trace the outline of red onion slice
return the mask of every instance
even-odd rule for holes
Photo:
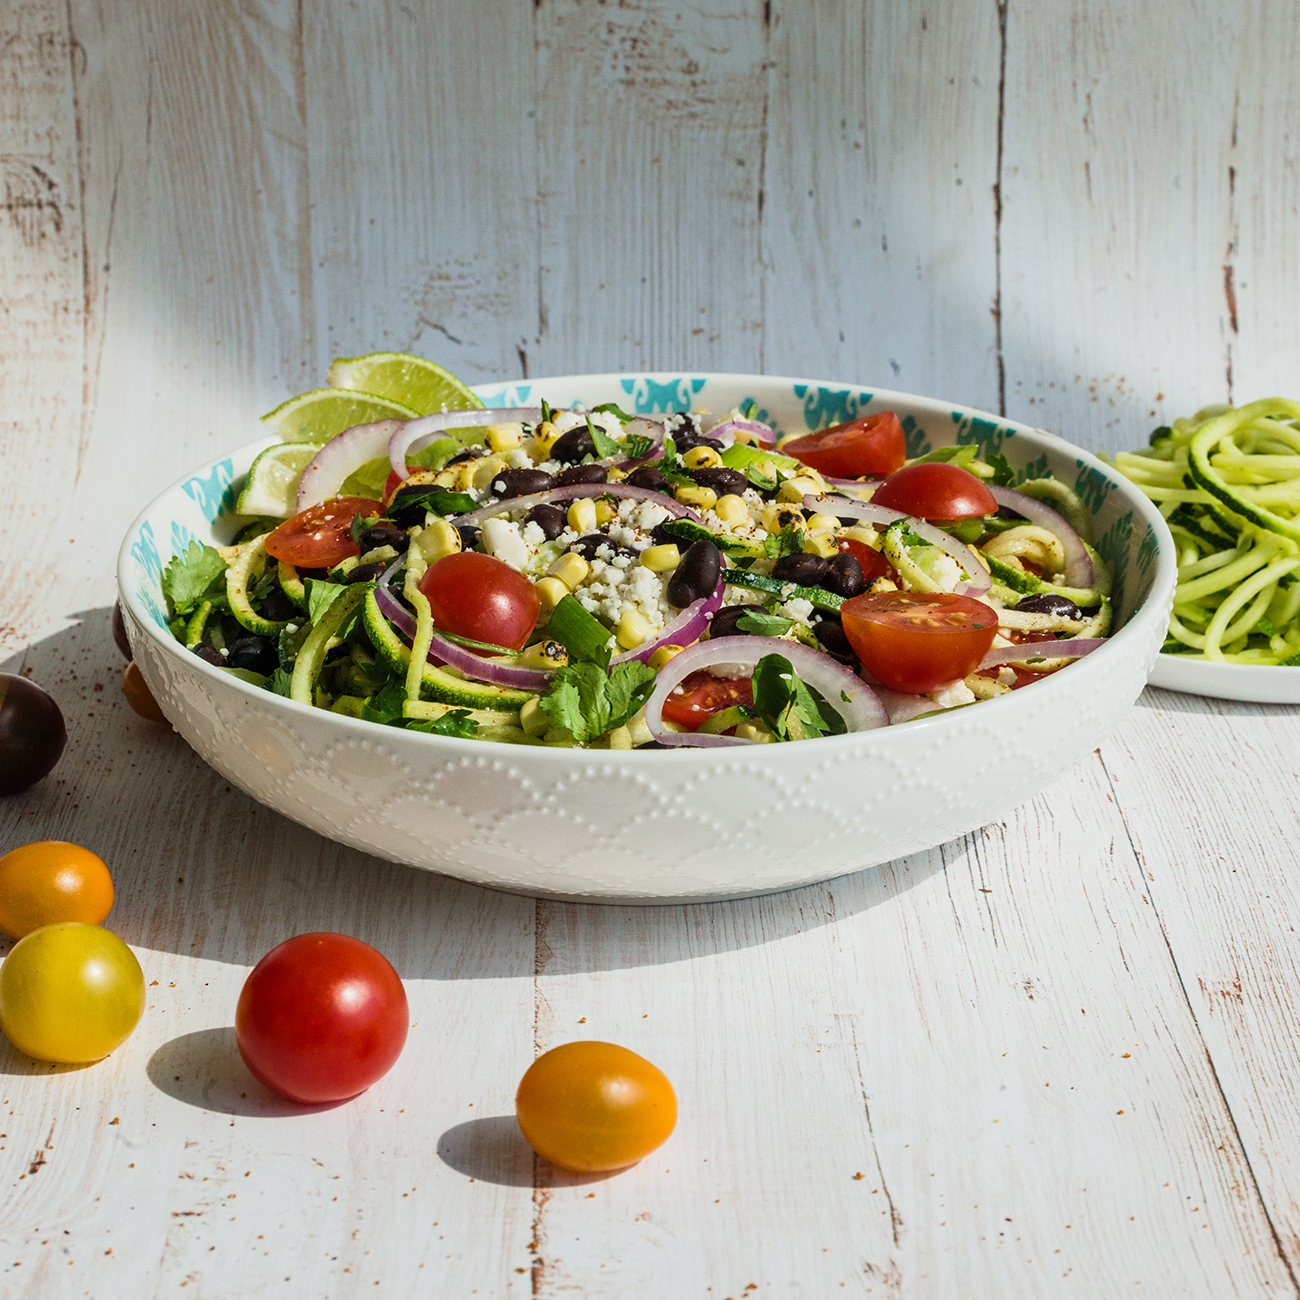
[[[766,448],[774,447],[777,439],[773,429],[762,422],[744,419],[733,419],[723,421],[709,428],[706,436],[717,438],[726,433],[746,432],[753,436]]]
[[[365,464],[383,457],[395,432],[402,427],[402,422],[392,419],[348,428],[327,442],[303,471],[298,486],[296,509],[300,512],[337,494],[345,480]]]
[[[518,407],[452,411],[441,412],[398,424],[388,444],[389,459],[394,471],[404,479],[407,475],[407,455],[427,445],[448,429],[484,426],[497,423],[520,422],[535,424],[541,420],[541,407]]]
[[[1058,538],[1062,545],[1065,559],[1065,586],[1083,589],[1091,588],[1095,580],[1094,567],[1081,538],[1064,517],[1050,507],[1025,494],[1002,487],[985,484],[998,504],[1014,511],[1031,523],[1038,525]]]
[[[1034,659],[1080,658],[1106,644],[1105,638],[1078,638],[1067,640],[1026,642],[990,650],[979,665],[980,670],[1006,663],[1019,663]]]
[[[505,498],[452,519],[453,524],[476,526],[486,519],[519,509],[530,510],[536,505],[581,498],[605,496],[650,501],[665,508],[675,518],[689,519],[697,523],[703,523],[696,512],[662,493],[621,483],[577,484],[519,497]]]
[[[693,602],[681,611],[660,633],[656,640],[617,655],[611,661],[615,664],[632,660],[647,662],[660,647],[668,645],[688,646],[698,641],[708,627],[712,615],[722,606],[726,583],[721,577],[712,595]]]
[[[959,594],[977,597],[991,589],[992,581],[989,571],[979,559],[976,552],[945,531],[923,520],[887,508],[830,495],[807,495],[802,500],[805,508],[839,516],[851,516],[886,525],[906,518],[912,531],[953,558],[969,576],[957,589]]]
[[[827,483],[837,487],[862,491],[863,490],[873,493],[883,483],[884,479],[856,479],[834,478],[823,476],[823,480]]]
[[[671,691],[693,672],[716,664],[734,664],[751,670],[764,655],[778,653],[788,660],[806,683],[817,690],[832,708],[844,719],[848,732],[861,732],[889,724],[887,711],[867,685],[848,669],[824,653],[792,641],[762,636],[729,637],[699,643],[680,652],[660,671],[656,685],[645,706],[645,723],[657,741],[668,746],[715,747],[756,743],[734,737],[664,730],[662,708]]]

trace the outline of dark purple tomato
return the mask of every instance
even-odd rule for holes
[[[126,631],[123,615],[120,602],[115,602],[111,617],[111,626],[113,639],[117,647],[125,658],[129,661],[133,659],[133,655]]]
[[[36,783],[50,772],[59,760],[66,743],[66,729],[62,713],[55,701],[40,687],[22,677],[0,673],[0,796],[17,793]]]

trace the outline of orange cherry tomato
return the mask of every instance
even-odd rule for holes
[[[905,435],[897,415],[891,411],[867,416],[786,442],[779,448],[782,453],[794,457],[827,477],[857,478],[890,474],[903,466],[906,456]]]
[[[17,939],[42,926],[71,921],[97,926],[107,917],[113,905],[114,890],[110,874],[103,860],[86,848],[67,842],[51,840],[25,844],[0,857],[0,930]]]
[[[132,709],[140,716],[148,721],[167,724],[168,720],[150,691],[137,664],[133,661],[125,667],[122,682],[122,689]]]
[[[536,1060],[523,1077],[516,1096],[516,1115],[523,1135],[536,1152],[558,1167],[581,1173],[610,1171],[631,1165],[660,1147],[672,1133],[677,1120],[677,1101],[671,1083],[659,1068],[627,1048],[601,1041],[577,1041],[553,1049]]]
[[[351,525],[357,514],[376,515],[380,505],[371,498],[334,497],[303,511],[282,523],[266,537],[267,554],[301,568],[329,568],[350,557],[360,554],[360,548],[351,536]]]

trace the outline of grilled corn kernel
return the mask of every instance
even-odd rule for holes
[[[788,479],[782,483],[778,491],[778,501],[801,503],[805,495],[815,495],[821,492],[821,486],[810,478],[802,475]]]
[[[714,507],[715,512],[725,523],[732,524],[749,522],[749,511],[744,501],[740,496],[733,494],[726,494],[719,499]]]
[[[569,662],[567,650],[562,644],[553,640],[542,640],[524,649],[519,655],[519,666],[542,669],[553,669],[566,666]]]
[[[834,532],[839,530],[840,525],[837,517],[823,513],[815,513],[808,517],[807,524],[808,530],[813,532],[824,531]]]
[[[590,566],[584,558],[575,552],[567,552],[556,560],[550,567],[548,575],[559,580],[571,591],[581,584],[590,571]]]
[[[448,555],[458,552],[462,549],[462,540],[457,529],[444,518],[436,518],[419,533],[415,541],[421,555],[428,565]]]
[[[661,573],[677,569],[681,559],[680,549],[674,542],[645,548],[640,554],[640,564],[654,572]]]
[[[659,647],[651,656],[649,660],[649,666],[658,671],[662,670],[671,660],[675,656],[683,650],[682,646],[668,644]]]
[[[533,449],[531,453],[535,461],[548,459],[550,451],[559,434],[552,422],[543,420],[534,430],[532,439]]]
[[[540,704],[540,697],[533,696],[520,708],[520,726],[527,735],[535,737],[543,735],[551,726],[551,720]]]
[[[590,498],[581,498],[572,502],[568,509],[566,518],[569,527],[581,534],[593,531],[597,525],[596,503]]]
[[[746,719],[737,726],[734,734],[739,739],[760,743],[773,742],[774,737],[771,731],[759,721],[752,719]]]
[[[453,486],[455,490],[465,491],[474,486],[474,476],[483,462],[477,459],[470,459],[450,466],[446,472],[450,472],[453,476]]]
[[[623,470],[615,466],[611,466],[608,471],[608,476],[607,480],[610,484],[624,481],[628,475],[628,471]]]
[[[824,531],[814,532],[809,531],[805,535],[803,549],[805,553],[816,555],[830,560],[840,553],[836,540],[828,533]]]
[[[771,502],[766,505],[761,516],[762,526],[770,533],[779,533],[784,527],[805,528],[805,521],[802,511],[796,506],[789,503]]]
[[[651,625],[642,613],[634,607],[629,606],[625,608],[620,616],[615,632],[616,641],[624,649],[633,649],[644,643],[651,633]]]
[[[858,541],[876,550],[880,550],[882,534],[876,532],[874,528],[863,526],[852,526],[846,528],[842,528],[839,535],[841,539],[850,539]]]
[[[500,452],[519,447],[522,442],[522,424],[518,422],[506,422],[486,426],[485,441],[490,450]]]
[[[896,583],[886,577],[877,578],[869,587],[868,591],[872,593],[878,593],[891,591],[895,591],[899,589]]]
[[[618,515],[616,502],[600,498],[595,500],[595,510],[597,526],[603,528],[615,521]]]
[[[721,465],[721,456],[714,448],[706,446],[698,446],[690,449],[683,455],[682,460],[685,466],[689,469],[713,468]]]
[[[748,430],[740,429],[732,429],[733,442],[751,446],[754,442],[754,437]]]
[[[438,486],[453,489],[457,486],[458,472],[463,466],[457,466],[440,471],[431,480]]]
[[[542,613],[549,615],[563,598],[569,594],[569,589],[558,577],[548,576],[537,581],[534,586],[541,601],[541,609]]]
[[[695,485],[684,485],[676,488],[675,493],[675,499],[681,504],[700,509],[711,509],[717,504],[718,498],[716,493],[711,488]]]
[[[471,463],[475,468],[470,480],[470,485],[478,489],[486,489],[501,471],[508,465],[502,456],[493,455]]]

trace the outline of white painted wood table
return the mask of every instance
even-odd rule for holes
[[[410,3],[11,0],[0,13],[0,395],[2,421],[0,667],[42,681],[65,710],[71,743],[54,776],[0,805],[0,850],[38,837],[76,840],[108,860],[119,890],[110,925],[138,951],[149,981],[149,1010],[132,1040],[98,1066],[57,1069],[0,1049],[0,1294],[17,1297],[476,1295],[558,1297],[1278,1297],[1300,1292],[1297,711],[1150,691],[1097,753],[1009,819],[932,852],[789,894],[731,904],[632,909],[533,902],[376,861],[311,835],[233,791],[172,735],[127,710],[108,624],[116,543],[143,502],[197,462],[248,439],[256,414],[322,379],[330,357],[394,346],[430,355],[470,380],[620,368],[768,371],[890,385],[1007,413],[1101,450],[1141,443],[1151,426],[1207,402],[1297,392],[1298,19],[1294,6],[1239,0],[1212,5],[838,0]],[[233,1007],[247,969],[286,935],[340,929],[379,946],[405,977],[415,1024],[389,1077],[349,1105],[304,1114],[253,1085],[233,1050]],[[660,1064],[678,1087],[682,1117],[671,1142],[636,1168],[603,1180],[566,1178],[532,1158],[511,1120],[514,1086],[536,1052],[580,1036],[620,1041]]]

